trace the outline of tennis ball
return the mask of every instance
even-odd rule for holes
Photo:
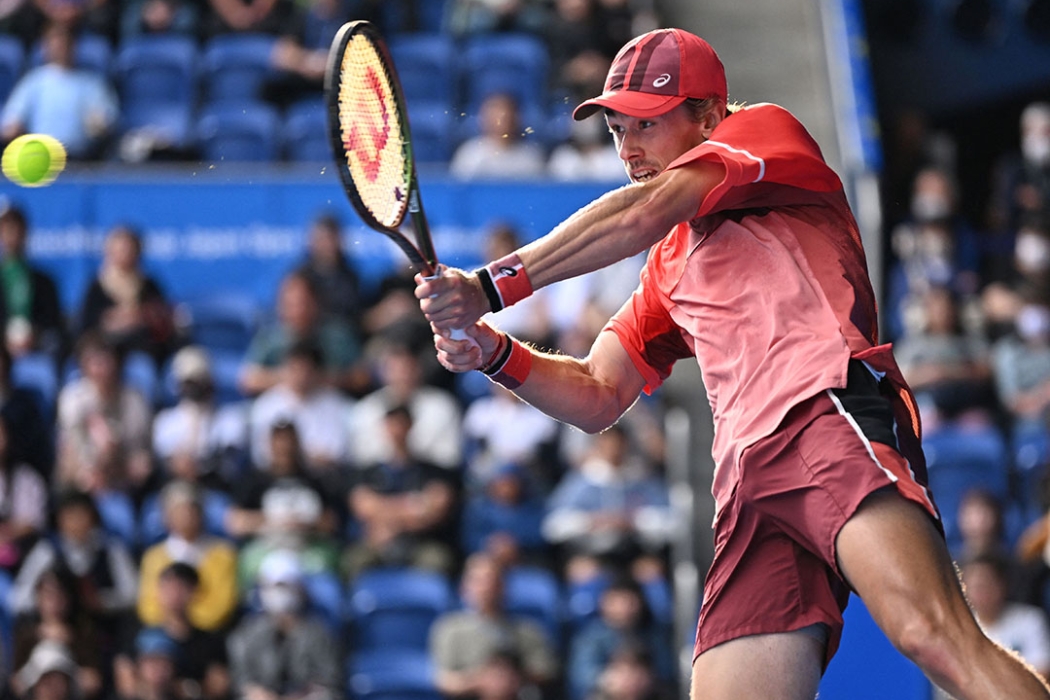
[[[53,137],[45,134],[26,134],[13,139],[4,150],[0,163],[3,173],[12,181],[21,186],[30,187],[44,186],[50,184],[64,168],[66,163],[66,152],[61,143]]]

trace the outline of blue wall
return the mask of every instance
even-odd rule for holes
[[[374,282],[403,259],[398,250],[384,237],[361,224],[333,173],[310,171],[256,171],[217,166],[205,170],[96,172],[65,172],[54,185],[44,188],[19,188],[6,181],[0,186],[0,194],[24,205],[31,222],[30,257],[56,275],[66,309],[72,312],[97,267],[105,232],[116,223],[126,222],[141,230],[145,244],[145,263],[173,299],[191,298],[218,289],[243,289],[269,306],[281,275],[301,256],[309,222],[321,211],[332,211],[342,218],[347,249],[367,282]],[[542,235],[576,209],[611,188],[607,185],[523,184],[467,184],[422,175],[422,193],[439,256],[448,264],[471,265],[479,262],[486,227],[499,219],[513,223],[527,240]]]

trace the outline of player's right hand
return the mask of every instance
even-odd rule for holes
[[[442,267],[437,277],[427,279],[417,273],[415,280],[417,284],[415,295],[427,320],[434,326],[443,330],[459,328],[468,328],[490,310],[489,302],[476,275],[459,269]]]
[[[462,373],[481,368],[494,355],[499,344],[499,333],[486,323],[479,322],[463,329],[468,339],[455,340],[451,336],[450,331],[441,329],[432,323],[434,334],[434,342],[440,364],[451,372]]]

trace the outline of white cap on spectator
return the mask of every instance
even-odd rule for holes
[[[188,346],[179,350],[175,355],[172,362],[172,372],[177,381],[182,382],[193,380],[202,381],[207,381],[211,379],[211,365],[208,355],[204,349],[198,346]]]

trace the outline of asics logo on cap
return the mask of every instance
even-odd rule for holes
[[[671,75],[667,73],[663,73],[652,82],[653,87],[657,88],[662,87],[668,83],[671,79]]]

